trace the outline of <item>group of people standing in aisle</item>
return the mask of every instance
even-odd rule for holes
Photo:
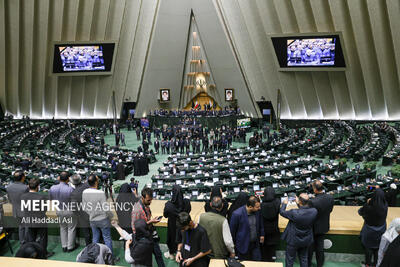
[[[142,140],[142,146],[139,148],[145,151],[149,151],[149,145],[154,145],[154,152],[157,154],[164,154],[179,153],[183,154],[208,152],[215,151],[223,151],[230,148],[233,142],[246,142],[246,130],[227,126],[223,126],[219,128],[210,129],[201,125],[191,126],[177,125],[179,126],[169,126],[161,128],[155,127],[152,131],[148,128],[138,127],[136,129],[137,140]],[[155,139],[152,143],[152,132]]]

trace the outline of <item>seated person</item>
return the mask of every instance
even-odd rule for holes
[[[134,243],[132,239],[132,234],[129,234],[118,225],[116,221],[113,221],[112,224],[116,229],[120,235],[122,239],[126,240],[125,249],[125,260],[133,266],[136,267],[152,266],[152,256],[154,244],[152,234],[148,228],[146,221],[142,219],[139,219],[134,222],[136,232],[135,230]]]
[[[16,253],[16,257],[27,258],[43,259],[47,259],[46,254],[43,248],[39,243],[33,242],[26,242],[28,243],[24,243]]]
[[[114,265],[114,263],[111,250],[105,245],[100,243],[92,243],[87,246],[77,255],[76,262],[102,264]]]

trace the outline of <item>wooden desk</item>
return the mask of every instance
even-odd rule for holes
[[[163,213],[166,201],[164,200],[153,200],[151,205],[150,206],[152,214],[153,217],[162,216],[163,216]],[[193,221],[198,221],[200,214],[204,212],[204,202],[191,202],[191,210],[190,214]],[[163,217],[160,223],[156,224],[156,226],[163,227],[167,227],[167,225],[168,219]]]
[[[360,232],[363,225],[363,219],[358,213],[359,206],[335,206],[331,214],[330,225],[330,230],[327,234],[344,235],[359,235]],[[204,202],[191,202],[192,208],[190,214],[194,221],[198,221],[200,214],[204,213]],[[162,216],[166,200],[153,200],[151,206],[152,213],[153,217]],[[388,211],[387,222],[387,226],[395,218],[400,217],[400,207],[390,207]],[[286,227],[288,220],[280,216],[279,221],[279,228],[282,233]],[[12,208],[11,204],[5,204],[3,207],[5,216],[12,216]],[[161,222],[155,225],[161,227],[167,227],[167,218],[162,218]],[[51,217],[56,217],[55,212],[47,212],[47,215]]]
[[[268,262],[252,261],[242,261],[244,262],[240,262],[246,267],[283,267],[283,264],[279,262],[279,263]],[[214,259],[212,259],[209,266],[212,267],[225,267],[225,265],[224,260]]]
[[[92,267],[94,266],[103,267],[112,266],[110,265],[97,265],[86,263],[69,262],[61,261],[48,260],[30,259],[11,257],[0,257],[0,266],[13,267],[27,267],[25,266],[34,267],[55,267],[53,266],[62,267]]]
[[[344,235],[359,235],[363,225],[364,221],[362,217],[358,215],[358,211],[361,206],[334,206],[333,210],[330,217],[330,230],[327,234]],[[388,226],[394,218],[400,217],[400,207],[391,207],[388,209],[387,224]],[[279,221],[279,227],[282,232],[285,229],[288,222],[287,219],[280,216]]]

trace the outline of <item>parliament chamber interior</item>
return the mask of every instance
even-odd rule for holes
[[[254,266],[400,267],[400,37],[400,2],[393,0],[382,1],[302,0],[200,0],[0,0],[0,266],[110,266],[227,267]]]

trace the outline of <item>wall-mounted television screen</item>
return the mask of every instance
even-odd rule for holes
[[[141,127],[149,128],[149,124],[150,126],[149,121],[149,120],[145,118],[141,118],[143,119],[140,119]]]
[[[271,109],[262,109],[262,113],[264,116],[269,115],[271,115]]]
[[[278,61],[280,69],[281,70],[344,70],[345,66],[344,56],[339,34],[333,34],[329,35],[317,35],[281,36],[277,37],[273,36],[271,37]]]
[[[54,44],[53,67],[53,73],[57,75],[107,75],[112,74],[113,62],[116,43],[95,43],[91,42],[85,43],[78,43],[74,42],[70,43],[64,42],[66,43],[58,43]]]
[[[243,119],[237,119],[237,127],[240,128],[249,128],[251,125],[251,120],[250,118],[247,118]]]

